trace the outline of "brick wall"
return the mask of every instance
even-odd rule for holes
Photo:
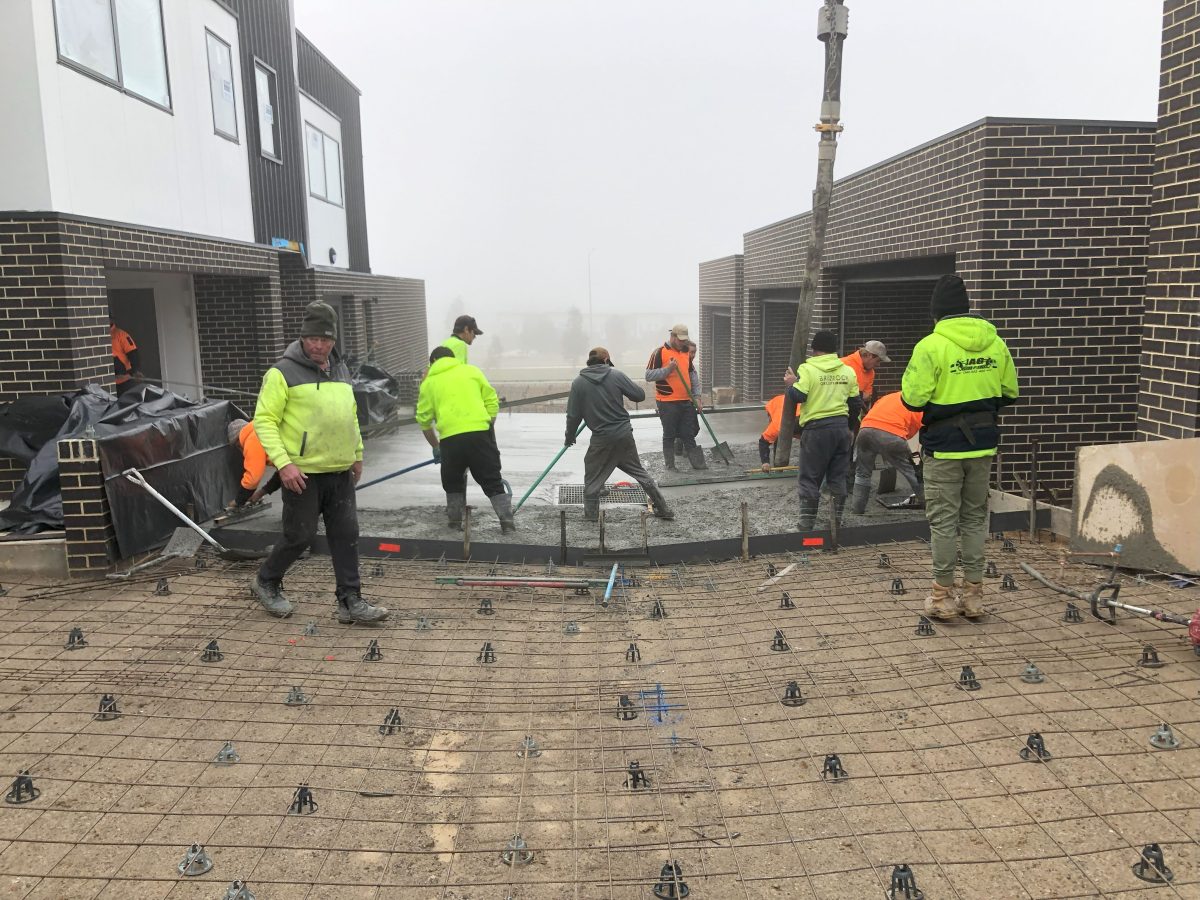
[[[1200,436],[1200,211],[1200,175],[1195,166],[1200,157],[1195,137],[1200,121],[1200,3],[1194,0],[1165,0],[1156,157],[1153,183],[1150,243],[1137,421],[1138,436],[1150,439]]]
[[[1023,403],[1005,416],[1006,470],[1024,471],[1031,436],[1040,435],[1045,453],[1041,467],[1052,487],[1069,491],[1076,445],[1132,439],[1134,429],[1154,132],[1147,124],[985,119],[837,182],[814,316],[814,328],[839,328],[841,283],[862,266],[888,264],[897,276],[925,274],[936,259],[953,259],[980,313],[994,320],[1013,350],[1021,373]],[[776,339],[763,331],[762,299],[798,292],[811,218],[806,213],[745,234],[745,296],[741,312],[742,362],[738,387],[748,399],[761,394],[762,342]],[[921,311],[921,325],[929,325],[927,311]]]
[[[876,397],[899,390],[902,374],[916,343],[930,332],[931,317],[929,311],[933,280],[866,282],[848,281],[845,285],[845,297],[841,338],[842,356],[852,352],[869,340],[881,340],[886,344],[891,363],[877,366],[874,391]]]
[[[704,390],[711,391],[714,386],[727,387],[732,386],[732,371],[741,362],[732,358],[739,348],[737,341],[731,341],[731,335],[725,335],[723,325],[721,336],[715,333],[714,317],[719,313],[726,314],[732,319],[736,317],[735,306],[740,302],[743,292],[743,255],[737,254],[701,263],[699,267],[700,328],[698,340],[701,357],[700,375]],[[719,377],[725,384],[719,384],[714,380]],[[730,328],[737,327],[730,321]]]
[[[96,574],[105,570],[117,557],[115,535],[104,485],[104,480],[96,442],[90,439],[71,439],[58,442],[58,456],[65,536],[67,544],[67,565],[69,573],[75,575]]]

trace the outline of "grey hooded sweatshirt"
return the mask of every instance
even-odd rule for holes
[[[632,427],[622,399],[627,398],[635,402],[644,402],[646,394],[643,388],[635,384],[621,371],[607,364],[599,364],[583,368],[572,384],[567,405],[566,444],[573,443],[581,421],[585,423],[594,437],[609,441],[632,436]]]

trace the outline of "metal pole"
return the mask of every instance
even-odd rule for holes
[[[812,230],[806,258],[790,357],[790,365],[794,369],[805,359],[830,210],[838,133],[844,129],[840,124],[840,90],[842,70],[842,47],[847,35],[848,11],[842,0],[825,0],[818,14],[818,38],[825,43],[824,89],[822,97],[820,123],[814,127],[820,133],[817,176],[812,205]],[[776,446],[776,461],[790,459],[795,403],[786,391],[780,433]]]
[[[741,524],[741,536],[742,540],[741,557],[743,561],[749,561],[749,537],[748,514],[748,502],[741,502],[740,506]]]
[[[1029,510],[1029,537],[1031,542],[1035,542],[1037,538],[1037,525],[1036,521],[1037,513],[1038,465],[1039,439],[1034,436],[1031,440],[1031,454]]]

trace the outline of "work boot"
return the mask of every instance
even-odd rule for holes
[[[815,522],[819,506],[819,500],[800,498],[800,516],[798,525],[799,531],[809,531],[813,529]]]
[[[706,470],[708,467],[705,461],[704,451],[701,447],[697,446],[687,450],[688,461],[694,470]]]
[[[663,444],[664,464],[666,469],[670,471],[677,471],[675,460],[674,447],[674,440],[664,440]]]
[[[930,593],[925,600],[924,611],[926,616],[943,620],[954,619],[958,614],[957,602],[954,597],[952,587],[944,586],[935,581],[932,585]]]
[[[272,616],[280,618],[287,618],[292,614],[294,607],[282,592],[280,581],[266,582],[256,575],[252,581],[250,587],[251,592],[257,599],[262,607]]]
[[[381,622],[391,614],[387,608],[380,606],[375,606],[363,599],[360,589],[355,588],[338,589],[337,596],[337,621],[342,624],[351,624],[355,623],[370,624]]]
[[[973,583],[968,581],[964,583],[957,605],[958,611],[967,618],[974,619],[987,615],[983,600],[983,582]]]
[[[447,510],[448,526],[453,529],[461,530],[466,497],[464,493],[455,493],[451,494],[447,494]]]
[[[675,518],[675,514],[670,508],[660,490],[655,486],[642,486],[651,502],[654,516],[667,521],[673,521]]]
[[[584,498],[584,516],[587,521],[597,522],[599,518],[599,511],[600,501],[597,499],[592,499]]]
[[[517,530],[514,519],[511,501],[511,496],[506,493],[496,495],[490,498],[493,507],[500,521],[502,533],[511,533]]]
[[[871,486],[871,482],[865,482],[854,484],[851,512],[858,515],[865,514],[868,501],[870,496]]]

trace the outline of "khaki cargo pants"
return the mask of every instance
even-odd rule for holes
[[[989,481],[992,456],[964,459],[942,459],[926,456],[923,463],[927,518],[930,526],[934,581],[944,586],[953,586],[959,541],[961,540],[962,564],[966,581],[977,583],[982,581],[985,565],[984,548],[987,535]]]

